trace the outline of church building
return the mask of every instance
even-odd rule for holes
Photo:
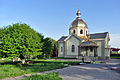
[[[79,59],[83,57],[91,58],[102,59],[108,59],[110,58],[110,54],[109,41],[110,41],[109,34],[108,32],[99,33],[89,34],[88,27],[85,21],[81,19],[80,15],[81,15],[80,11],[78,10],[76,14],[77,16],[75,20],[74,20],[70,26],[69,31],[69,35],[67,36],[62,36],[58,41],[58,57],[71,58],[79,58]]]

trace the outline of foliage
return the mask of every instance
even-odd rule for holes
[[[54,44],[57,42],[51,38],[48,37],[44,39],[44,43],[42,49],[43,47],[43,56],[44,58],[48,58],[48,57],[52,56],[54,47]]]
[[[29,58],[33,56],[40,55],[42,54],[42,48],[43,44],[42,39],[43,41],[43,36],[32,29],[26,24],[21,24],[17,23],[17,24],[10,25],[4,28],[1,28],[0,31],[0,42],[1,40],[0,47],[0,51],[1,57],[7,57],[11,58],[20,57],[18,56],[22,55],[27,58]]]
[[[116,59],[120,59],[120,56],[110,56],[110,58]]]
[[[55,73],[50,73],[38,75],[33,75],[29,77],[31,78],[23,79],[21,80],[61,80],[63,79],[59,77],[58,73],[53,72]]]
[[[77,61],[69,61],[55,60],[34,60],[33,62],[35,63],[25,64],[20,64],[22,63],[17,61],[13,62],[12,61],[6,62],[1,62],[0,65],[1,63],[0,68],[0,79],[7,77],[13,77],[26,74],[30,73],[41,72],[50,70],[57,69],[65,67],[65,64],[72,65],[76,65],[80,63],[79,61],[75,62]]]
[[[113,58],[120,59],[120,54],[112,54],[111,53],[110,58]]]

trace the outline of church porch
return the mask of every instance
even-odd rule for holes
[[[96,59],[97,57],[97,46],[98,48],[97,44],[91,41],[86,41],[88,42],[84,42],[79,45],[81,46],[78,46],[78,58],[81,59],[84,57],[86,59]]]

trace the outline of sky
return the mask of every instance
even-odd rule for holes
[[[90,35],[92,33],[96,33],[109,32],[110,38],[110,43],[111,47],[113,47],[120,48],[120,0],[0,0],[0,28],[6,26],[11,25],[15,23],[25,23],[38,32],[42,34],[46,37],[50,37],[56,40],[57,40],[62,36],[70,35],[69,34],[69,29],[70,25],[72,22],[76,17],[76,13],[78,9],[78,7],[81,13],[81,18],[87,23]]]

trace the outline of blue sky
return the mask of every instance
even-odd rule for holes
[[[35,30],[40,33],[41,33],[47,37],[52,37],[53,39],[58,40],[61,36],[66,35],[68,35],[71,22],[76,18],[76,12],[79,7],[80,10],[82,15],[81,16],[82,19],[86,21],[87,24],[89,29],[89,33],[105,32],[109,32],[110,34],[111,41],[110,43],[112,47],[119,47],[120,49],[120,0],[0,0],[0,27],[1,27],[13,24],[19,22],[25,23],[29,25]]]

